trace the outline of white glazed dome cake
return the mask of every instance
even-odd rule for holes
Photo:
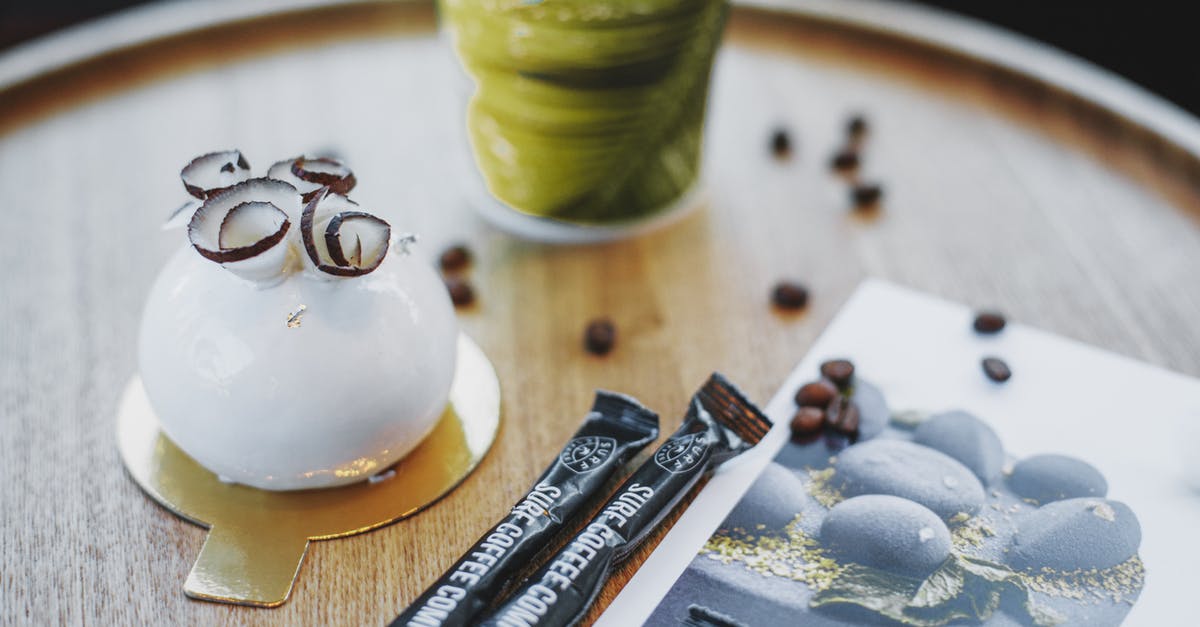
[[[167,436],[199,463],[226,480],[272,490],[331,487],[363,480],[387,468],[412,450],[435,426],[445,407],[455,369],[457,325],[444,285],[430,266],[406,253],[407,238],[393,245],[389,224],[360,210],[344,195],[353,185],[353,176],[335,161],[298,158],[275,164],[272,178],[251,179],[241,153],[231,152],[203,156],[183,170],[185,186],[203,202],[189,219],[190,246],[180,250],[161,271],[146,303],[139,340],[140,371],[148,397]],[[198,161],[211,175],[195,172]]]

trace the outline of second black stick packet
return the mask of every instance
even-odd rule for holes
[[[704,476],[723,463],[750,449],[766,435],[772,423],[728,381],[718,373],[714,373],[707,383],[694,395],[682,425],[647,461],[626,480],[598,514],[543,566],[516,588],[515,592],[479,624],[489,627],[572,626],[582,620],[613,568],[644,540]]]

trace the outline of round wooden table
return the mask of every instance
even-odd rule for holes
[[[454,184],[464,150],[451,137],[454,61],[438,38],[429,2],[263,2],[163,3],[65,32],[0,56],[0,333],[0,525],[0,622],[379,624],[409,602],[524,491],[586,412],[596,387],[631,393],[664,415],[664,434],[674,429],[692,392],[717,368],[764,403],[862,277],[878,276],[977,306],[997,307],[1017,320],[1191,375],[1200,375],[1200,125],[1161,101],[1084,64],[986,27],[896,3],[760,0],[734,8],[715,76],[706,150],[710,205],[670,228],[620,243],[579,247],[534,245],[496,232],[476,217]],[[288,604],[268,610],[190,601],[181,587],[206,532],[158,508],[125,474],[115,449],[114,415],[120,392],[137,367],[135,342],[141,305],[155,274],[185,236],[158,230],[167,213],[186,199],[177,172],[194,154],[240,147],[256,167],[302,152],[333,150],[352,163],[360,182],[355,198],[400,229],[423,235],[417,252],[431,259],[449,242],[467,242],[476,253],[477,305],[459,312],[462,326],[494,360],[502,386],[504,421],[494,450],[458,490],[418,516],[368,534],[313,545]],[[827,166],[854,111],[870,120],[861,177],[884,186],[882,207],[867,216],[850,211],[846,183]],[[617,349],[602,359],[581,348],[583,326],[596,316],[611,316],[620,331]],[[768,305],[771,286],[786,277],[809,285],[812,304],[801,314],[783,315]],[[777,126],[789,129],[795,146],[790,160],[773,159],[768,140]],[[611,580],[597,606],[613,598],[655,539]]]

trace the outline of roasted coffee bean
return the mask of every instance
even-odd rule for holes
[[[860,157],[856,150],[849,149],[844,149],[834,154],[830,162],[831,168],[837,171],[845,172],[857,169],[860,163]]]
[[[459,278],[448,278],[444,280],[453,304],[457,307],[463,307],[471,305],[475,299],[475,292],[472,286],[467,280]]]
[[[882,198],[883,194],[883,190],[881,185],[873,183],[856,184],[851,190],[851,199],[855,208],[862,209],[870,208],[876,206]]]
[[[856,404],[846,398],[839,396],[832,401],[825,411],[827,423],[837,432],[846,435],[852,435],[858,432],[860,421],[860,412]]]
[[[822,430],[826,420],[826,414],[825,410],[815,407],[800,407],[791,420],[791,431],[794,436],[801,436],[813,434]]]
[[[821,374],[840,389],[844,389],[848,387],[852,381],[855,369],[853,363],[845,359],[833,359],[825,362],[821,364],[820,369]]]
[[[616,327],[609,319],[597,319],[592,321],[587,325],[584,337],[584,346],[587,351],[596,355],[604,355],[610,352],[614,346],[616,339]]]
[[[778,158],[784,158],[790,155],[792,147],[790,137],[786,130],[781,128],[774,131],[771,138],[771,149],[774,155]]]
[[[993,381],[1002,383],[1010,379],[1012,375],[1011,370],[1005,361],[997,357],[985,357],[982,361],[982,367],[986,376]]]
[[[448,273],[456,272],[469,266],[472,260],[472,255],[469,249],[463,245],[456,245],[448,248],[440,254],[439,263],[440,267],[443,272]]]
[[[994,334],[999,332],[1005,328],[1006,324],[1006,319],[1002,314],[992,311],[986,311],[978,313],[973,322],[973,327],[976,332],[982,334]]]
[[[859,139],[868,131],[868,123],[864,115],[860,114],[855,114],[847,121],[846,135],[852,139]]]
[[[838,388],[828,380],[822,379],[820,380],[808,383],[800,387],[795,396],[795,402],[800,407],[814,407],[825,408],[838,394]]]
[[[796,282],[784,281],[777,284],[774,288],[772,294],[772,299],[775,305],[781,309],[796,310],[804,308],[807,304],[809,296],[807,288],[803,285]]]

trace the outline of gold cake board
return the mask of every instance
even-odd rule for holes
[[[491,363],[479,347],[464,335],[459,335],[457,367],[446,410],[430,435],[408,456],[371,480],[337,488],[273,492],[221,481],[176,446],[162,432],[137,375],[127,385],[118,410],[117,430],[119,451],[131,476],[151,498],[177,515],[210,531],[183,588],[191,598],[262,607],[275,607],[287,601],[310,541],[345,537],[375,529],[419,512],[455,488],[480,462],[493,443],[500,421],[499,382]]]

